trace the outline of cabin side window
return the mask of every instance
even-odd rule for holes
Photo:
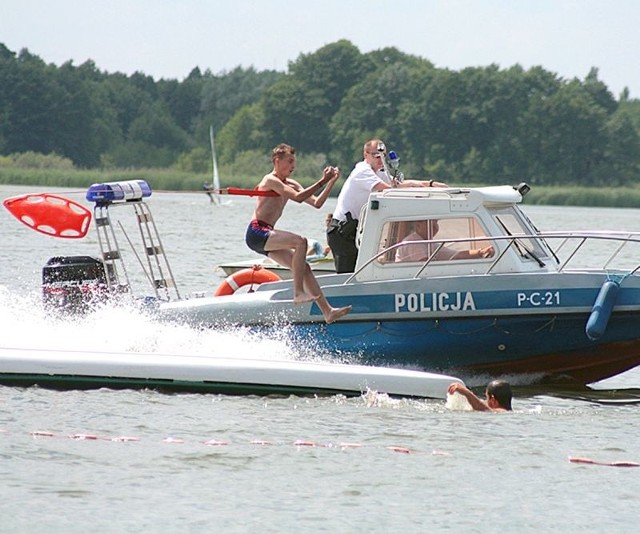
[[[411,219],[389,222],[384,225],[379,244],[379,253],[378,262],[383,263],[396,263],[423,262],[429,260],[435,262],[492,258],[495,254],[495,247],[486,237],[486,233],[476,218],[470,217],[446,218],[415,218]]]

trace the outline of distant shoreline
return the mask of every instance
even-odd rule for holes
[[[147,181],[154,190],[173,191],[202,191],[203,183],[212,180],[208,174],[191,173],[167,169],[127,169],[103,171],[95,170],[61,169],[28,169],[5,167],[0,167],[0,185],[12,185],[48,187],[67,187],[84,189],[95,183],[141,179]],[[523,204],[595,207],[640,208],[640,187],[613,187],[609,188],[572,186],[538,186],[530,183],[532,187]],[[230,186],[253,189],[260,179],[262,175],[253,177],[227,177],[223,187]],[[315,178],[295,177],[304,186],[312,184]],[[332,193],[333,197],[337,196],[343,181],[341,180]],[[471,187],[471,184],[451,184],[462,187]],[[472,184],[477,186],[490,184]]]

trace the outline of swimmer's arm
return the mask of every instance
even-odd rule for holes
[[[479,398],[470,390],[463,385],[459,383],[454,383],[449,386],[448,391],[450,394],[457,393],[455,392],[462,394],[467,400],[473,409],[477,411],[492,411],[490,407],[483,401]]]

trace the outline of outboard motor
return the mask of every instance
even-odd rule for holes
[[[46,307],[57,309],[66,313],[82,313],[88,311],[94,304],[105,302],[112,293],[109,289],[114,286],[115,278],[112,267],[105,268],[105,264],[100,259],[89,256],[57,256],[49,259],[42,271],[42,282],[43,302]]]

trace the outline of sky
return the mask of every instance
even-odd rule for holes
[[[505,69],[517,64],[525,68],[541,66],[565,79],[584,79],[592,67],[599,69],[599,77],[617,98],[626,86],[634,98],[640,98],[640,39],[637,27],[640,20],[640,0],[294,0],[290,2],[269,0],[2,0],[0,11],[0,42],[16,53],[25,48],[48,63],[59,65],[69,61],[77,66],[91,59],[101,71],[131,74],[138,71],[157,78],[184,80],[195,66],[218,75],[238,67],[286,71],[289,63],[339,39],[347,39],[363,53],[391,46],[405,53],[428,59],[437,67],[458,70],[467,67],[496,65]]]

